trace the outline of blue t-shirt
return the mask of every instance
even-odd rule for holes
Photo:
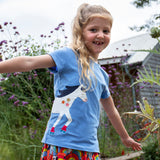
[[[92,62],[91,67],[95,75],[96,76],[90,75],[92,83],[91,89],[85,91],[80,80],[81,70],[78,64],[78,56],[74,53],[72,49],[66,47],[49,54],[56,63],[56,67],[50,68],[54,73],[54,91],[55,99],[53,104],[50,118],[48,122],[46,130],[43,138],[41,143],[46,143],[52,145],[73,149],[84,151],[93,152],[99,152],[99,146],[97,136],[97,129],[99,124],[100,110],[100,104],[99,102],[101,98],[109,98],[110,94],[108,87],[109,80],[108,75],[101,67],[98,63]]]

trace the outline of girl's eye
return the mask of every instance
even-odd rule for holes
[[[96,32],[98,30],[94,29],[90,29],[91,32]]]
[[[110,31],[109,30],[105,30],[102,32],[106,33],[110,33]]]

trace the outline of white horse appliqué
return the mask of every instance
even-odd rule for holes
[[[77,86],[73,86],[75,87],[74,88],[76,87],[76,89],[73,91],[71,91],[72,93],[67,94],[67,95],[60,97],[56,97],[53,104],[52,109],[52,113],[59,113],[59,115],[57,119],[53,125],[51,129],[50,134],[52,134],[52,136],[55,132],[55,128],[56,126],[62,118],[64,114],[66,116],[68,120],[61,129],[62,132],[65,133],[69,124],[72,122],[72,117],[71,117],[69,109],[70,109],[75,99],[79,97],[80,98],[85,102],[87,101],[87,97],[85,92],[81,84],[79,87],[78,85],[78,89]],[[71,88],[67,90],[69,90],[70,92],[70,90],[72,87],[68,87]],[[62,95],[64,95],[63,93]]]

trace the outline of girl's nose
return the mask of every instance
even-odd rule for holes
[[[104,33],[100,31],[99,33],[98,31],[97,38],[104,38]]]

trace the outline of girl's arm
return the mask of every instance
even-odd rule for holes
[[[110,96],[109,98],[105,99],[101,99],[101,103],[111,122],[113,126],[116,130],[118,134],[119,134],[124,145],[126,145],[128,147],[132,147],[134,151],[135,150],[142,150],[141,146],[142,145],[138,143],[133,140],[128,134],[124,126],[120,116],[116,108],[115,107],[112,97]]]
[[[43,68],[47,68],[52,67],[56,65],[54,61],[53,60],[50,55],[43,55],[39,56],[23,56],[17,57],[4,61],[0,62],[0,73],[5,73],[20,72],[24,72],[29,71],[35,69]]]

